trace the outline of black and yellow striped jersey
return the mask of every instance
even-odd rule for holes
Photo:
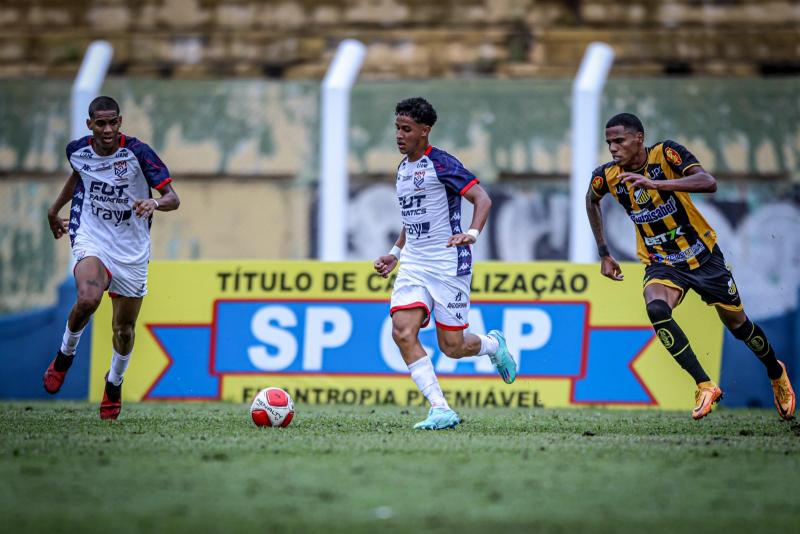
[[[637,188],[633,189],[622,183],[619,175],[625,171],[613,161],[594,169],[590,189],[597,199],[610,192],[624,208],[637,229],[637,255],[644,264],[661,263],[686,269],[696,269],[709,258],[716,243],[716,234],[694,205],[688,192],[660,191]],[[681,145],[669,139],[647,148],[647,161],[644,167],[635,171],[654,180],[669,180],[684,177],[687,169],[700,164],[694,155]]]

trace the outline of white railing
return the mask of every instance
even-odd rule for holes
[[[321,96],[320,163],[318,217],[318,259],[325,261],[342,261],[346,258],[347,246],[347,215],[349,196],[349,179],[347,167],[348,153],[348,140],[350,113],[350,92],[362,65],[366,52],[366,47],[359,41],[348,39],[341,43],[322,83]]]
[[[86,123],[89,105],[94,98],[98,96],[112,58],[113,50],[111,44],[106,41],[94,41],[89,46],[85,54],[78,73],[72,86],[71,95],[71,106],[70,139],[77,139],[88,134]]]
[[[613,49],[605,43],[595,42],[588,46],[572,87],[570,206],[569,260],[573,262],[586,263],[598,261],[595,244],[585,211],[585,197],[591,178],[590,174],[598,164],[599,145],[598,140],[601,135],[600,124],[600,108],[603,89],[614,58]]]

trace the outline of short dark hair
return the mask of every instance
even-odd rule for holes
[[[644,133],[644,128],[639,118],[633,114],[629,113],[620,113],[610,118],[606,124],[605,128],[610,128],[616,126],[622,126],[626,130]]]
[[[421,97],[412,97],[401,101],[396,105],[395,112],[396,115],[404,115],[409,117],[418,123],[427,125],[432,127],[436,123],[437,117],[436,111],[428,101]]]
[[[118,114],[121,112],[118,104],[113,98],[106,96],[98,96],[90,103],[88,112],[90,118],[94,118],[97,111],[114,111]]]

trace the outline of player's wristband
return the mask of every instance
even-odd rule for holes
[[[394,245],[388,254],[394,256],[399,259],[400,254],[402,249],[396,245]]]
[[[471,228],[465,233],[472,236],[475,238],[476,242],[479,235],[480,235],[480,231],[479,230],[474,228]]]
[[[159,208],[159,204],[157,200],[155,199],[151,199],[154,201],[155,205],[155,209],[158,209]]]
[[[598,253],[599,257],[603,257],[610,256],[610,254],[609,249],[607,245],[601,245],[599,246],[598,247]]]

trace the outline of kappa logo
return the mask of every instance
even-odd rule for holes
[[[459,257],[462,258],[468,257],[470,256],[470,252],[465,248],[459,253]]]
[[[452,221],[460,221],[461,217],[461,213],[457,212],[453,214],[450,219]]]
[[[91,167],[87,164],[84,164],[81,168],[82,171],[91,171]]]
[[[463,320],[463,317],[461,313],[456,313],[455,316],[458,320]]]
[[[665,156],[668,162],[676,166],[681,165],[682,161],[680,156],[677,151],[670,147],[665,148]]]
[[[126,149],[122,149],[118,151],[117,156],[118,157],[126,157],[128,156],[128,152]]]
[[[127,172],[127,166],[126,161],[118,161],[114,162],[114,174],[118,177],[124,176]]]

